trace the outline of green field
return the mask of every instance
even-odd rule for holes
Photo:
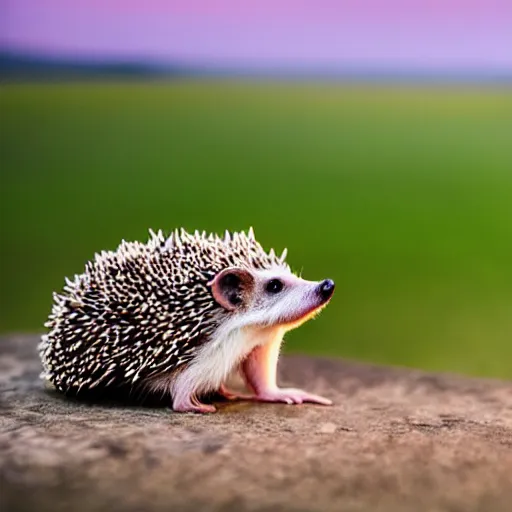
[[[314,84],[178,81],[170,83],[147,83],[2,85],[0,89],[0,164],[1,168],[0,227],[0,332],[39,331],[51,306],[51,291],[61,287],[64,276],[79,272],[95,251],[115,247],[119,240],[145,238],[148,228],[170,230],[177,226],[203,230],[246,229],[251,224],[265,247],[289,248],[289,262],[308,279],[333,278],[338,285],[334,300],[321,316],[288,336],[287,349],[427,368],[512,378],[512,91],[504,89],[356,87]]]

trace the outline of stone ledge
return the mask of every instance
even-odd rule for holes
[[[164,408],[122,407],[118,405],[92,405],[69,400],[46,391],[41,387],[35,336],[0,337],[0,510],[5,511],[72,512],[101,511],[157,512],[181,510],[190,511],[394,511],[506,512],[512,501],[512,383],[447,376],[400,369],[356,364],[337,360],[293,356],[283,357],[280,367],[281,382],[301,386],[334,399],[335,407],[237,403],[221,404],[219,412],[211,416],[177,415]]]

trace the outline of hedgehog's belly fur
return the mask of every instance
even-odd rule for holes
[[[283,327],[268,327],[264,328],[251,326],[232,331],[225,335],[221,334],[203,346],[194,359],[179,372],[152,378],[147,384],[151,392],[170,393],[174,403],[185,399],[189,396],[198,396],[217,391],[239,366],[242,361],[257,347],[269,343],[280,343],[284,333]]]

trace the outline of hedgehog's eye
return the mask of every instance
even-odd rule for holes
[[[272,279],[267,283],[266,287],[266,291],[269,293],[276,294],[282,291],[282,290],[284,286],[282,281],[278,279]]]

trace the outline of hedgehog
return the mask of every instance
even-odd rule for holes
[[[335,286],[332,280],[308,281],[293,273],[286,261],[287,249],[279,257],[273,249],[267,253],[256,239],[252,228],[247,232],[226,232],[224,236],[196,232],[192,235],[184,229],[175,230],[168,236],[151,230],[147,243],[122,241],[116,250],[99,252],[86,265],[83,273],[68,279],[62,291],[53,295],[53,306],[39,348],[43,369],[42,378],[60,393],[78,396],[85,392],[98,391],[102,393],[117,387],[140,388],[166,398],[170,407],[177,412],[210,413],[217,409],[204,398],[215,392],[231,400],[240,398],[259,401],[298,404],[305,402],[330,405],[330,400],[299,389],[278,387],[276,377],[277,364],[284,334],[317,315],[330,302]],[[236,373],[242,377],[251,394],[237,395],[226,385]]]

